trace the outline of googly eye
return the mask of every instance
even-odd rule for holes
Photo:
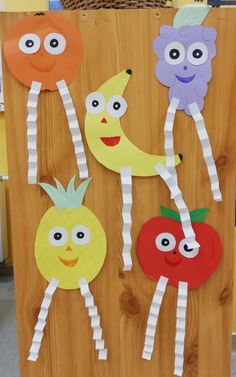
[[[121,117],[126,112],[127,108],[127,103],[125,99],[121,96],[112,96],[109,100],[107,104],[107,111],[112,117],[117,118]]]
[[[168,252],[172,250],[173,250],[176,245],[176,241],[174,236],[170,233],[160,233],[156,238],[155,242],[158,249],[164,252]]]
[[[66,41],[65,37],[61,34],[57,33],[51,33],[47,35],[44,41],[44,47],[46,51],[50,54],[55,55],[59,55],[63,53],[66,47]]]
[[[72,230],[72,239],[74,243],[79,245],[83,245],[87,244],[90,240],[90,231],[86,226],[82,225],[76,225]]]
[[[200,42],[198,42],[190,45],[187,52],[187,57],[189,62],[194,65],[200,65],[206,62],[208,58],[208,51],[207,47],[204,43]]]
[[[34,54],[39,50],[41,43],[41,41],[39,37],[35,34],[33,34],[29,33],[22,36],[19,41],[19,48],[23,53],[28,54]]]
[[[68,238],[68,233],[66,229],[62,227],[55,227],[51,229],[48,235],[49,242],[54,246],[62,246],[67,242]]]
[[[179,64],[183,62],[185,58],[185,49],[183,45],[179,42],[175,41],[168,44],[165,49],[164,54],[165,59],[168,64],[175,65]]]
[[[197,256],[199,252],[199,247],[197,248],[190,248],[188,247],[186,239],[184,239],[180,242],[179,247],[179,251],[184,257],[189,258],[193,258]]]
[[[105,99],[103,95],[97,92],[93,92],[89,94],[86,99],[86,108],[89,113],[96,114],[101,113],[105,108]]]

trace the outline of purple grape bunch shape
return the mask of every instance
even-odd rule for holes
[[[196,25],[186,25],[178,28],[167,25],[161,27],[159,36],[154,40],[153,47],[156,54],[159,58],[155,70],[157,79],[163,84],[169,88],[169,102],[174,97],[179,98],[178,110],[184,110],[186,114],[190,115],[190,111],[188,105],[195,102],[197,103],[200,111],[204,108],[204,98],[207,94],[208,84],[212,76],[212,60],[216,54],[216,49],[215,42],[217,33],[215,29],[211,27],[205,27],[198,24]]]

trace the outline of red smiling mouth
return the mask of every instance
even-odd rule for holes
[[[183,259],[172,260],[174,259],[169,260],[171,259],[167,257],[169,256],[165,256],[166,263],[171,266],[176,266],[180,264],[182,260]]]
[[[48,60],[44,60],[43,58],[41,59],[37,59],[37,61],[32,61],[32,58],[30,61],[30,65],[35,69],[38,71],[43,72],[47,72],[51,71],[54,67],[56,63],[55,61]]]
[[[112,137],[102,137],[100,138],[103,143],[107,146],[112,147],[117,145],[120,141],[121,137],[119,136],[116,136]]]

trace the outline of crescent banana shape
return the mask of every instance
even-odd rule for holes
[[[107,81],[95,92],[89,94],[86,100],[86,105],[87,111],[85,119],[85,133],[90,150],[96,159],[107,168],[120,174],[121,168],[130,167],[132,176],[154,176],[158,174],[154,168],[159,162],[166,166],[166,156],[155,155],[144,152],[134,145],[126,136],[123,131],[120,123],[120,119],[127,109],[127,104],[125,100],[122,96],[128,83],[132,73],[131,69],[127,69],[114,76]],[[175,164],[178,165],[181,161],[179,155],[175,155]]]

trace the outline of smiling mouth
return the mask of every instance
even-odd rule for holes
[[[170,265],[171,266],[176,266],[180,264],[181,263],[181,259],[176,261],[170,261],[166,255],[165,257],[166,263]]]
[[[66,260],[60,257],[59,258],[59,259],[65,266],[70,267],[74,267],[77,263],[79,258],[78,258],[71,260]]]
[[[46,64],[42,62],[40,64],[36,64],[31,61],[30,60],[30,65],[35,69],[38,71],[43,72],[47,72],[51,71],[54,67],[56,63],[55,61],[54,61],[50,63]]]
[[[183,83],[188,83],[192,81],[195,77],[195,73],[194,75],[187,77],[183,77],[176,75],[175,75],[178,80]]]
[[[118,144],[119,144],[121,137],[119,136],[115,136],[113,137],[102,137],[100,138],[103,143],[107,146],[112,147],[117,145]]]

